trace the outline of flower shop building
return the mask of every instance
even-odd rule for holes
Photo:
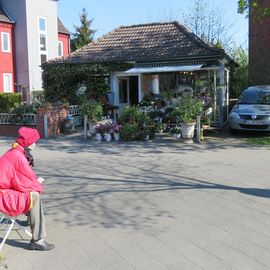
[[[128,26],[122,26],[105,35],[91,43],[63,58],[51,61],[50,63],[56,65],[101,64],[120,63],[125,64],[129,67],[111,71],[109,75],[110,90],[109,97],[111,104],[119,107],[119,114],[126,106],[138,104],[149,94],[160,95],[168,99],[172,100],[180,95],[185,91],[191,91],[195,95],[202,91],[206,91],[211,95],[213,111],[213,122],[221,126],[226,122],[228,115],[229,93],[229,78],[230,68],[233,62],[223,49],[217,49],[208,45],[182,25],[175,21],[171,22],[144,24]]]

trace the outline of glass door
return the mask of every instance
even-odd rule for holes
[[[121,114],[125,107],[130,105],[129,85],[129,81],[128,77],[120,77],[122,78],[118,78],[118,82],[119,98],[119,113]]]

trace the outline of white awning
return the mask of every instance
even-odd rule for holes
[[[144,67],[132,68],[124,72],[128,74],[143,73],[149,73],[164,72],[168,72],[187,71],[191,71],[200,70],[202,66],[203,65],[188,65],[184,66],[169,66],[151,67]]]

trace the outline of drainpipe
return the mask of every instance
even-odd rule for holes
[[[18,92],[17,85],[17,80],[16,63],[16,55],[15,38],[15,26],[16,25],[12,24],[11,33],[12,39],[11,37],[12,41],[12,54],[13,70],[13,86],[14,92]]]

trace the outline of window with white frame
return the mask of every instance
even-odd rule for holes
[[[48,60],[47,35],[47,21],[45,17],[40,17],[38,18],[39,36],[39,46],[40,60],[40,64],[42,64]]]
[[[12,92],[12,74],[8,73],[4,73],[3,76],[3,88],[4,92]]]
[[[58,56],[63,56],[64,55],[63,50],[63,41],[58,41]]]
[[[1,42],[2,52],[11,52],[10,37],[10,33],[4,32],[3,32],[1,34]]]

